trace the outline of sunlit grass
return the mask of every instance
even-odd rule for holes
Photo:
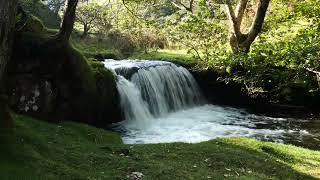
[[[122,179],[127,179],[127,175],[133,172],[142,172],[145,179],[222,179],[226,178],[237,179],[313,179],[320,178],[320,152],[299,148],[294,146],[262,142],[253,139],[241,138],[231,138],[214,140],[197,144],[173,143],[169,144],[123,145],[119,135],[113,132],[88,126],[83,124],[68,122],[57,124],[51,124],[23,116],[16,116],[16,129],[9,131],[0,130],[0,144],[1,152],[0,157],[1,179]]]
[[[160,49],[158,50],[151,50],[147,52],[139,51],[140,52],[136,52],[128,59],[135,59],[154,60],[159,60],[172,61],[172,62],[192,64],[196,63],[196,58],[194,58],[192,54],[188,53],[188,50],[184,49],[177,49],[179,50],[173,49],[175,50],[169,49]]]

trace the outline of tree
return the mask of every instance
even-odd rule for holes
[[[61,45],[65,45],[68,44],[73,28],[75,20],[76,14],[76,9],[78,2],[78,0],[67,0],[66,2],[66,6],[63,19],[60,30],[57,36],[57,40],[63,44]]]
[[[236,11],[234,11],[230,0],[226,0],[226,5],[227,13],[230,24],[229,36],[230,40],[230,45],[234,53],[248,53],[250,49],[251,44],[252,44],[262,29],[262,27],[266,14],[269,4],[270,0],[259,0],[253,22],[248,32],[246,33],[241,32],[241,26],[247,5],[249,0],[239,0],[239,1],[235,10]]]
[[[111,8],[104,8],[101,13],[100,12],[97,18],[97,28],[100,33],[106,34],[112,29],[113,25],[112,25],[116,15],[113,12]]]
[[[76,17],[76,21],[80,23],[83,27],[83,32],[82,37],[86,37],[90,30],[96,26],[97,24],[96,22],[99,16],[100,16],[104,13],[102,11],[103,7],[96,3],[84,3],[80,5],[79,5],[77,9]]]
[[[9,60],[11,55],[14,30],[16,12],[17,10],[17,5],[18,1],[16,0],[1,0],[0,3],[0,58],[0,93],[3,93],[4,89],[4,75],[6,71],[6,66]],[[13,126],[13,121],[9,111],[9,109],[5,99],[5,95],[0,95],[0,127],[5,128],[9,128]]]
[[[232,49],[234,53],[248,53],[252,44],[262,29],[262,27],[266,14],[270,1],[271,0],[257,0],[258,2],[256,10],[252,9],[249,5],[250,0],[238,0],[237,5],[235,10],[233,9],[234,1],[228,0],[205,0],[211,9],[213,4],[224,4],[226,7],[227,16],[229,21],[229,42]],[[193,0],[170,0],[171,3],[176,7],[181,10],[186,10],[195,15],[195,9],[194,4],[197,2]],[[248,31],[246,32],[242,32],[242,28],[243,24],[243,20],[246,14],[250,14],[249,13],[253,14],[254,18]]]

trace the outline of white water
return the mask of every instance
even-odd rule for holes
[[[142,129],[134,123],[130,124],[125,123],[119,127],[125,128],[125,132],[123,138],[124,143],[130,144],[141,143],[156,143],[179,142],[184,142],[193,143],[205,141],[221,137],[235,137],[239,136],[244,137],[256,137],[267,140],[281,136],[287,132],[283,129],[276,129],[272,130],[268,129],[254,129],[258,126],[251,120],[250,114],[242,114],[243,112],[236,109],[219,107],[220,106],[208,105],[202,106],[176,112],[164,117],[148,121],[144,129]],[[282,119],[272,119],[277,121]]]
[[[123,109],[124,117],[125,115],[127,121],[138,125],[143,128],[147,122],[148,124],[148,120],[149,120],[154,118],[150,112],[148,108],[148,104],[142,99],[142,96],[139,90],[134,84],[128,81],[128,80],[121,76],[118,77],[117,87],[119,94],[121,98],[120,101],[120,105],[124,110]]]
[[[195,80],[192,76],[185,68],[177,66],[169,62],[151,61],[120,61],[108,60],[104,62],[107,68],[112,69],[118,78],[117,85],[121,101],[120,103],[125,120],[117,125],[117,127],[122,133],[124,143],[132,144],[137,143],[154,143],[177,142],[187,142],[192,143],[205,141],[220,137],[232,137],[237,136],[254,137],[266,140],[281,141],[289,134],[294,134],[298,138],[304,134],[309,133],[302,130],[292,129],[280,123],[288,121],[286,119],[278,118],[271,118],[249,114],[242,110],[212,105],[205,105],[199,88]],[[269,124],[280,124],[275,127]]]
[[[155,61],[119,61],[109,60],[105,62],[106,67],[113,70],[113,72],[117,74],[118,79],[117,84],[117,88],[120,95],[120,104],[126,121],[132,123],[136,123],[145,127],[146,121],[167,115],[169,113],[199,105],[203,102],[203,98],[200,92],[201,92],[194,78],[185,68],[177,66],[169,62]],[[124,78],[129,74],[131,75],[128,79]],[[131,74],[130,71],[137,71]]]

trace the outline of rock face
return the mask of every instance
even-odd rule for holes
[[[216,72],[212,70],[203,70],[199,71],[190,69],[189,71],[191,72],[197,81],[204,94],[209,102],[214,103],[233,105],[244,105],[252,103],[253,100],[249,97],[248,96],[244,90],[245,90],[245,86],[241,84],[233,82],[227,83],[218,80],[221,75],[220,75]]]
[[[20,31],[16,33],[14,42],[12,59],[8,65],[8,73],[7,92],[10,104],[12,109],[20,113],[24,113],[52,121],[70,120],[82,122],[101,127],[103,127],[112,122],[116,122],[120,120],[120,111],[117,110],[117,101],[118,103],[115,81],[112,73],[101,69],[97,70],[89,66],[85,58],[77,51],[70,46],[63,47],[49,38],[45,28],[31,29],[33,26],[28,24]]]
[[[27,113],[30,112],[40,113],[43,114],[48,113],[52,110],[55,97],[57,93],[53,88],[51,82],[44,80],[37,80],[31,75],[24,74],[26,75],[20,75],[15,78],[15,82],[12,82],[12,87],[13,87],[10,98],[10,104],[18,109],[18,111]]]

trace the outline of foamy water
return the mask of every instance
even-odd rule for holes
[[[281,142],[287,138],[291,134],[295,134],[297,139],[310,134],[305,130],[290,129],[284,125],[276,128],[268,125],[272,123],[281,123],[286,122],[286,119],[280,118],[273,118],[245,113],[245,111],[233,108],[228,108],[212,105],[206,105],[202,106],[176,112],[163,117],[150,120],[143,127],[131,121],[125,121],[117,125],[117,128],[122,130],[124,143],[131,144],[165,143],[172,142],[181,142],[194,143],[206,141],[221,137],[253,137],[264,140],[269,140],[277,142]],[[261,126],[265,126],[265,128],[261,128]]]

